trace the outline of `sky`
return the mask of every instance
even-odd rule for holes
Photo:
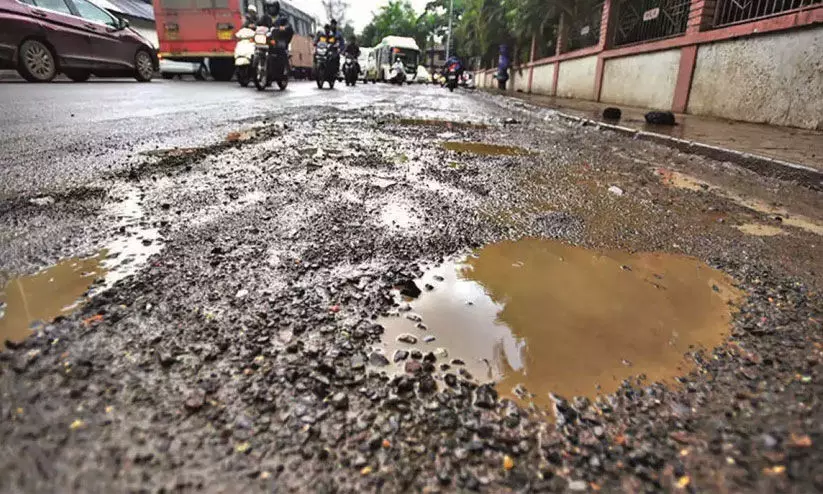
[[[381,6],[386,4],[388,0],[348,0],[350,5],[347,16],[349,21],[355,26],[355,30],[359,33],[372,19],[372,12],[377,11]],[[315,14],[322,22],[326,21],[325,14],[320,0],[290,0],[291,3],[297,7],[308,11]],[[428,0],[410,0],[413,7],[421,14]]]

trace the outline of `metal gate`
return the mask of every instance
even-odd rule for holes
[[[617,20],[613,42],[614,46],[619,46],[681,35],[685,32],[688,20],[691,0],[626,0],[618,4]]]

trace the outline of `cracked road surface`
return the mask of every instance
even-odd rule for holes
[[[2,85],[0,223],[0,330],[6,343],[0,357],[0,492],[583,492],[604,491],[812,492],[823,488],[823,372],[823,316],[819,293],[823,266],[823,195],[800,185],[764,178],[742,168],[574,123],[553,112],[494,95],[422,87],[361,86],[321,92],[306,82],[263,94],[229,85],[178,82]],[[512,365],[522,374],[545,355],[569,357],[580,396],[558,396],[561,366],[543,365],[546,379],[493,382]],[[555,325],[580,324],[590,314],[598,314],[594,339],[559,337]],[[489,377],[480,373],[480,331],[504,330],[508,347],[485,344]],[[507,272],[547,267],[560,271],[521,278],[535,289],[511,289]],[[667,295],[677,270],[702,273],[677,297]],[[618,310],[606,311],[621,289],[663,293],[662,299],[628,296]],[[409,322],[397,349],[390,318]],[[600,276],[602,265],[635,279],[624,287],[614,273]],[[586,365],[594,356],[614,362],[596,372]],[[593,348],[605,338],[614,349],[604,357]],[[449,293],[460,308],[438,309]],[[543,300],[565,291],[562,305]],[[528,314],[530,334],[519,331]]]

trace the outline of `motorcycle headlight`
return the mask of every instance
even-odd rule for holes
[[[254,43],[259,44],[266,45],[267,43],[267,38],[265,34],[255,34],[254,39]]]

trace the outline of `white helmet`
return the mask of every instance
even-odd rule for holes
[[[250,12],[257,13],[257,9],[256,5],[252,4],[248,6],[247,11]]]

